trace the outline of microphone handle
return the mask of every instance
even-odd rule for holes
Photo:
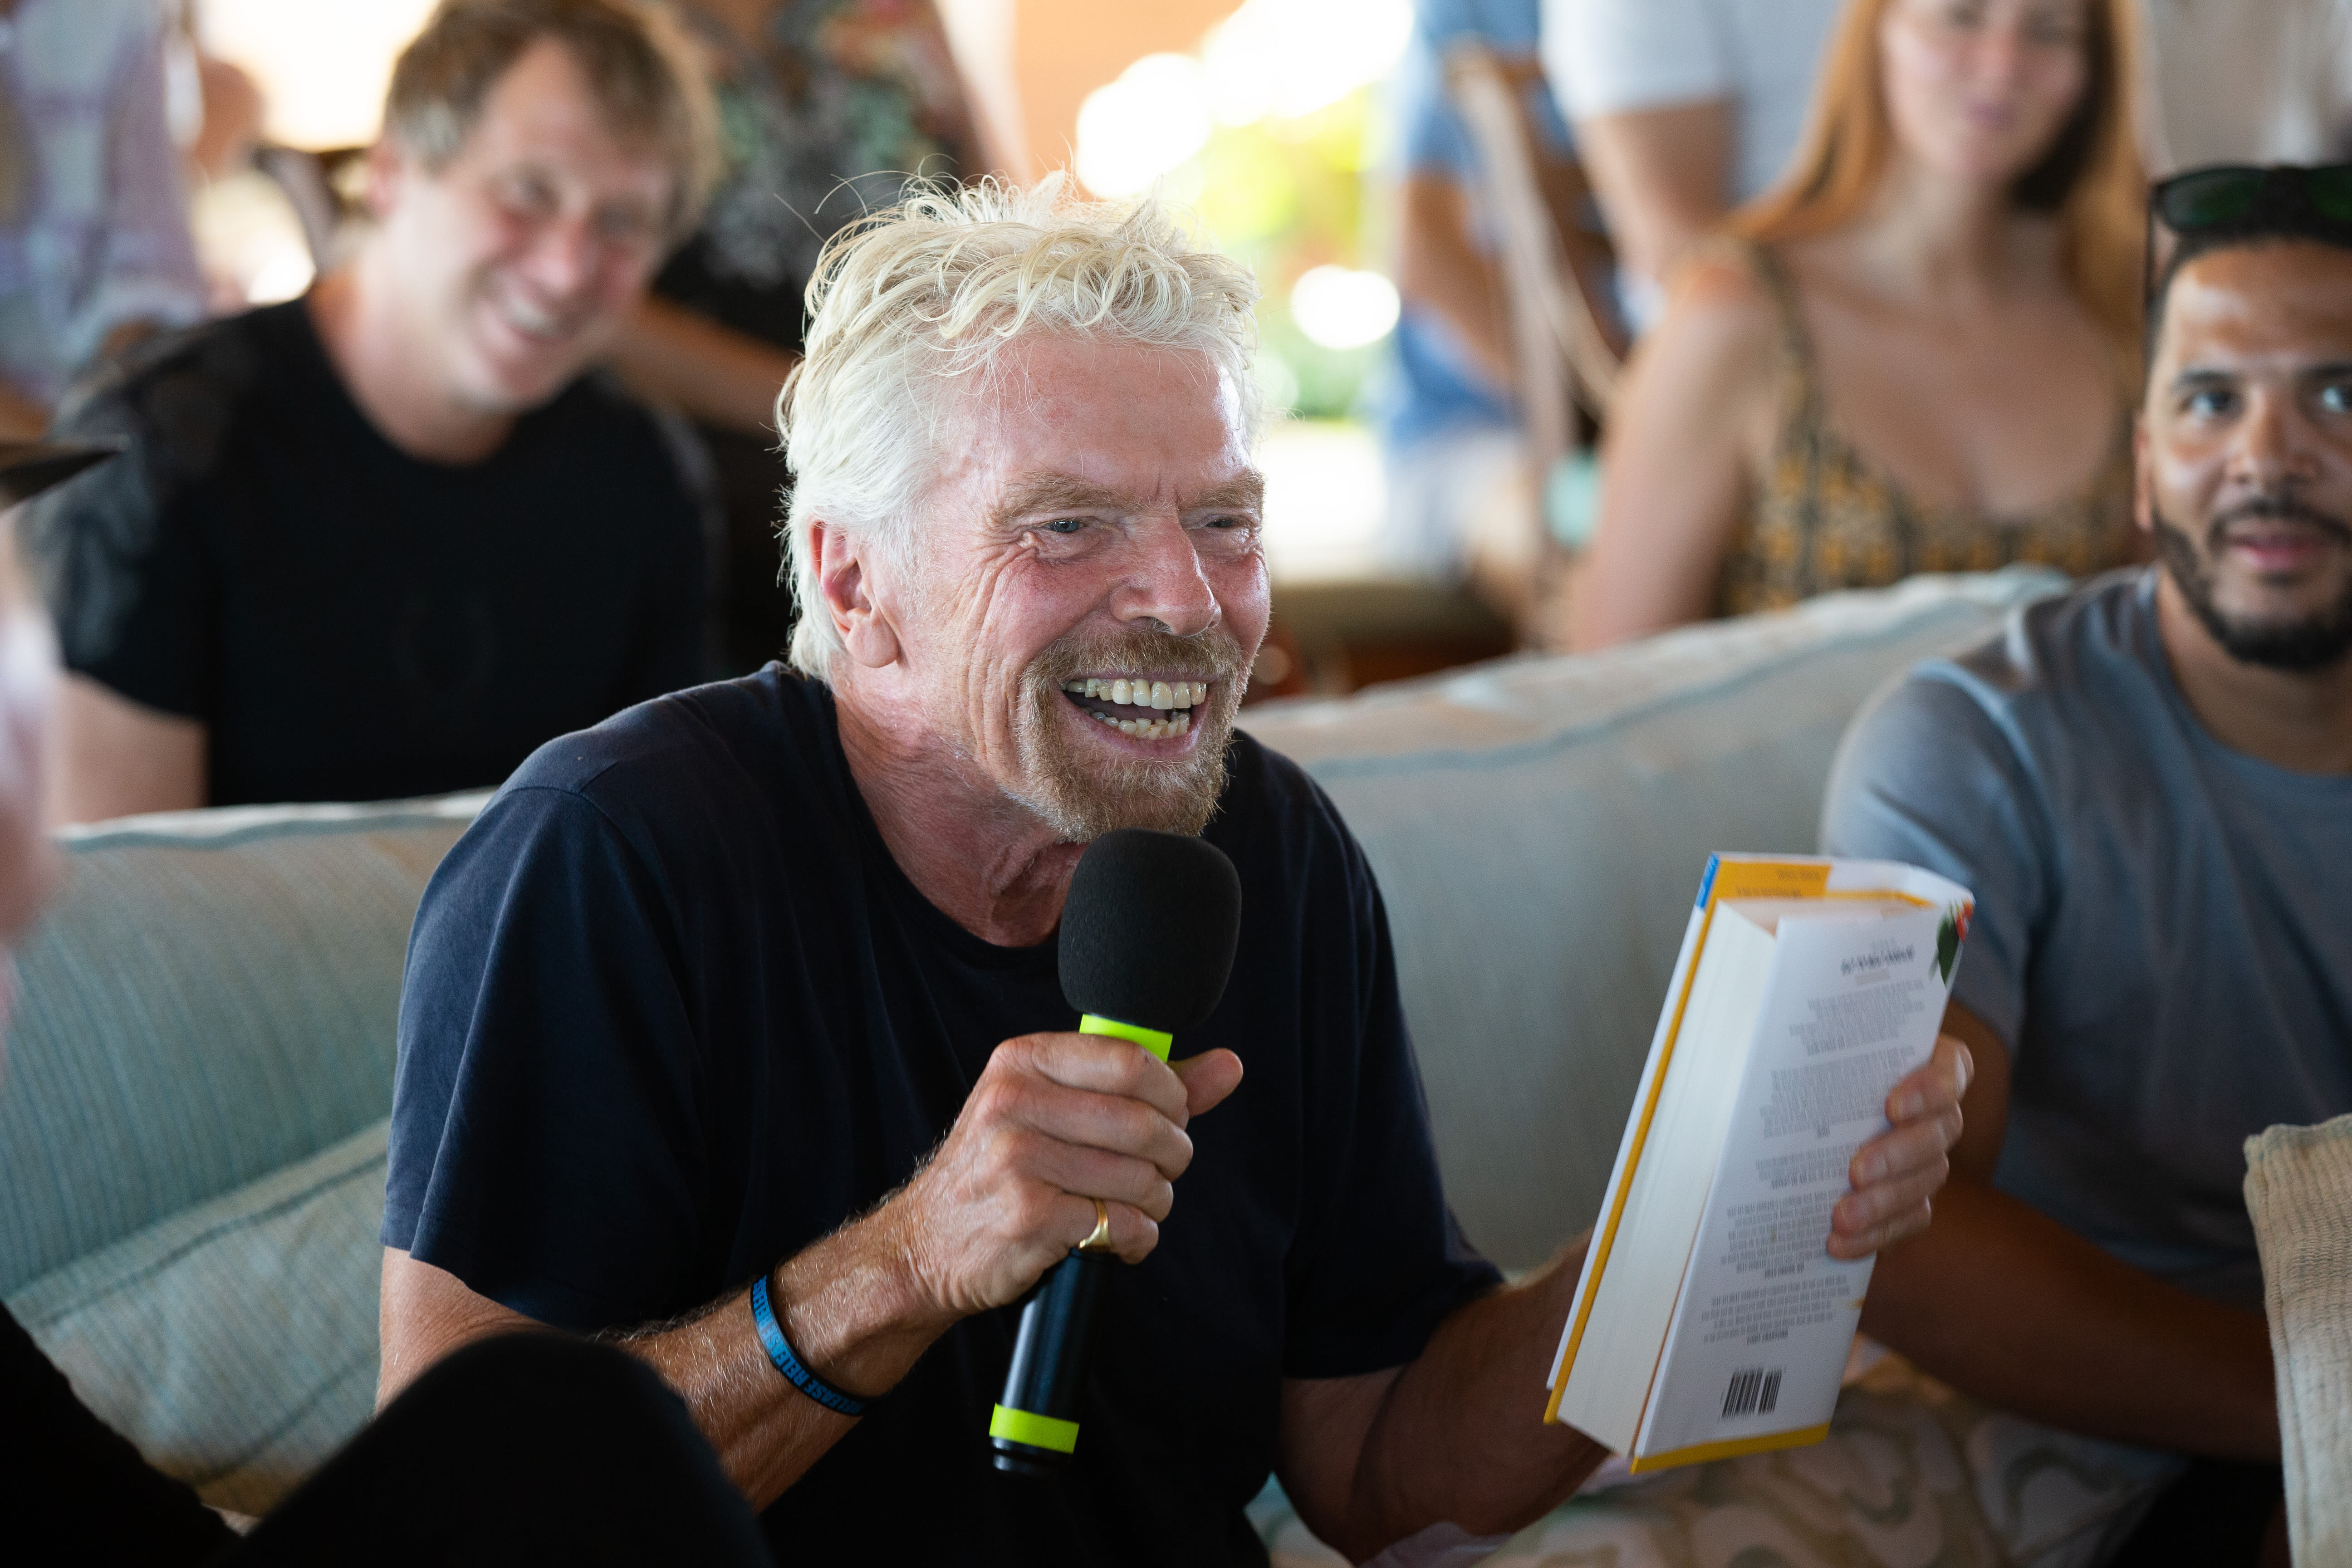
[[[1073,1250],[1045,1275],[1024,1306],[1002,1397],[992,1412],[990,1428],[993,1462],[1000,1471],[1041,1479],[1058,1474],[1076,1448],[1079,1412],[1092,1349],[1100,1299],[1118,1257],[1113,1252]],[[1077,1032],[1127,1039],[1163,1061],[1169,1060],[1171,1034],[1084,1012]]]
[[[990,1428],[994,1465],[1000,1471],[1045,1479],[1060,1472],[1074,1451],[1078,1433],[1078,1419],[1102,1291],[1118,1260],[1114,1252],[1073,1250],[1047,1272],[1023,1310],[1015,1345],[1001,1400],[993,1411]]]

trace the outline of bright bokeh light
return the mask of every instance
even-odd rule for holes
[[[1190,161],[1207,141],[1213,122],[1240,128],[1266,119],[1297,120],[1314,114],[1390,73],[1408,42],[1412,23],[1411,0],[1249,0],[1206,37],[1200,58],[1167,53],[1147,56],[1083,101],[1076,127],[1076,163],[1079,180],[1099,195],[1134,195]]]
[[[1210,108],[1218,123],[1245,126],[1267,116],[1296,118],[1307,115],[1389,74],[1408,43],[1412,23],[1411,0],[1250,0],[1210,33],[1203,52]]]
[[[300,222],[283,190],[258,170],[248,169],[206,184],[191,195],[190,225],[216,307],[226,308],[232,301],[254,305],[275,303],[300,295],[313,280],[314,268]]]
[[[1291,313],[1300,331],[1318,346],[1336,350],[1360,348],[1380,341],[1392,330],[1399,317],[1400,299],[1396,288],[1385,276],[1370,271],[1324,264],[1301,274],[1291,293]]]
[[[308,290],[316,278],[315,266],[305,251],[287,248],[271,255],[255,275],[247,289],[247,302],[257,306],[278,303],[297,298]]]
[[[1265,478],[1265,548],[1270,573],[1278,584],[1314,580],[1361,580],[1380,556],[1382,521],[1387,510],[1385,473],[1374,434],[1360,424],[1319,421],[1280,423],[1269,430],[1259,447],[1256,462]]]
[[[1201,63],[1188,56],[1162,52],[1139,58],[1113,82],[1087,95],[1077,118],[1075,161],[1078,178],[1093,192],[1107,198],[1132,195],[1191,159],[1206,142],[1212,130]]]
[[[206,52],[242,67],[258,85],[267,104],[265,132],[271,141],[301,148],[322,149],[366,144],[376,138],[392,65],[401,47],[421,29],[434,0],[205,0],[199,16]]]

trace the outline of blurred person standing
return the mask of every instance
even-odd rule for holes
[[[691,441],[593,374],[668,247],[695,223],[712,156],[709,104],[681,44],[634,0],[444,0],[393,73],[383,138],[369,157],[369,226],[350,260],[301,298],[150,342],[73,395],[58,423],[63,435],[128,437],[127,456],[32,503],[19,530],[56,619],[65,660],[54,811],[60,821],[242,802],[373,799],[495,784],[541,742],[706,674],[704,505],[689,475]]]
[[[1758,197],[1778,180],[1800,143],[1823,54],[1844,0],[1542,0],[1542,60],[1555,90],[1570,114],[1620,259],[1620,289],[1627,319],[1638,331],[1653,322],[1664,309],[1663,283],[1675,259],[1735,206]]]
[[[1629,323],[1641,330],[1664,309],[1664,284],[1676,259],[1735,208],[1759,197],[1779,179],[1798,148],[1825,51],[1847,0],[1543,0],[1543,64],[1573,126],[1621,261],[1620,286]],[[2306,163],[2352,154],[2352,0],[2140,0],[2146,47],[2141,60],[2143,157],[2150,174],[2212,163]],[[1984,0],[1960,0],[1955,14],[1980,13]]]
[[[783,468],[774,421],[775,397],[801,353],[804,291],[824,240],[866,211],[892,205],[910,175],[950,181],[974,177],[990,167],[941,21],[930,0],[670,0],[698,46],[720,110],[722,172],[701,223],[663,268],[617,342],[616,364],[634,388],[676,405],[694,420],[712,459],[728,521],[724,664],[727,673],[750,672],[782,652],[793,622],[793,595],[781,580]]]
[[[1401,156],[1397,273],[1402,309],[1374,410],[1388,468],[1387,564],[1419,577],[1459,579],[1470,564],[1473,540],[1498,509],[1525,506],[1532,488],[1516,404],[1516,372],[1499,259],[1497,221],[1481,201],[1478,150],[1448,95],[1447,54],[1468,44],[1486,49],[1521,96],[1545,202],[1572,261],[1605,268],[1605,246],[1580,223],[1589,193],[1567,128],[1536,58],[1538,0],[1416,0],[1413,28],[1391,92]]]
[[[2135,14],[2126,0],[1856,0],[1839,26],[1805,148],[1784,183],[1734,218],[1727,237],[1680,269],[1667,313],[1635,355],[1609,433],[1600,530],[1577,587],[1571,634],[1578,647],[1602,647],[1703,617],[1773,608],[1832,589],[1885,585],[1918,572],[1984,570],[2026,560],[2084,574],[2133,559],[2129,405],[2137,381],[2142,178],[2133,132]]]
[[[95,357],[158,328],[186,325],[203,315],[204,284],[186,220],[179,153],[168,126],[165,66],[166,20],[155,0],[0,0],[0,440],[41,434],[75,373]]]

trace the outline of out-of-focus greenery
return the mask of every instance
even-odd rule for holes
[[[1378,161],[1382,126],[1374,89],[1368,86],[1309,115],[1293,119],[1270,117],[1243,127],[1217,126],[1202,152],[1168,180],[1169,194],[1192,205],[1224,250],[1254,268],[1265,291],[1257,311],[1263,342],[1261,373],[1272,404],[1304,417],[1339,417],[1353,414],[1386,345],[1335,351],[1309,342],[1292,319],[1289,295],[1299,276],[1315,266],[1382,267],[1387,216],[1366,175]]]

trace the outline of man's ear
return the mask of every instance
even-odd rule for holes
[[[875,581],[866,557],[866,542],[836,526],[813,520],[807,541],[824,611],[829,616],[850,659],[865,667],[878,668],[897,662],[901,653],[898,635],[886,609],[877,602]]]
[[[396,205],[411,173],[409,155],[389,132],[380,136],[365,155],[363,203],[371,217],[381,225]]]

